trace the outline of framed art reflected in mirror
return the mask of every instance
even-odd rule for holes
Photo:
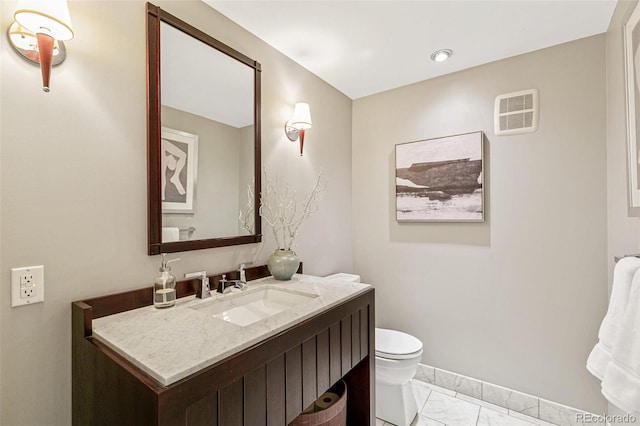
[[[161,145],[161,187],[162,209],[163,214],[174,213],[182,213],[186,214],[194,212],[194,197],[196,189],[198,156],[198,136],[196,135],[163,127]]]

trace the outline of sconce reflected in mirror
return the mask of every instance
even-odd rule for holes
[[[290,141],[300,140],[300,156],[303,156],[303,150],[305,131],[311,128],[312,124],[309,105],[303,102],[295,103],[293,114],[291,120],[287,121],[285,125],[285,132]]]
[[[44,91],[49,92],[51,67],[62,63],[66,57],[66,52],[63,41],[72,39],[74,35],[71,23],[67,0],[19,0],[14,16],[15,22],[9,27],[9,39],[12,46],[19,54],[30,61],[40,65]]]

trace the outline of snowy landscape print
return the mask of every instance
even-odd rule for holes
[[[465,134],[396,145],[396,217],[399,222],[440,221],[473,221],[480,222],[484,220],[483,183],[483,132]]]

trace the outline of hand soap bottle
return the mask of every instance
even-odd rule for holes
[[[162,254],[163,259],[159,270],[161,274],[155,279],[154,290],[154,308],[165,308],[174,306],[176,302],[175,278],[171,273],[171,268],[168,264],[179,259],[166,260],[166,253]]]

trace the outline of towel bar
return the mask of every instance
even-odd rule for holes
[[[619,256],[614,257],[614,262],[616,263],[623,258],[628,257],[635,257],[640,258],[640,253],[638,254],[634,254]]]

